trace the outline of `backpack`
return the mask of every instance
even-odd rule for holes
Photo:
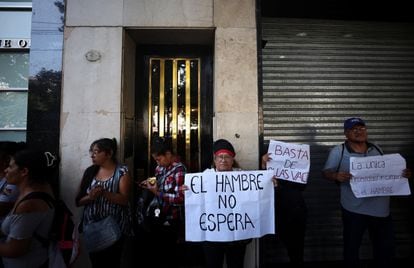
[[[34,233],[34,238],[41,242],[43,246],[47,247],[51,250],[50,246],[51,242],[56,244],[52,251],[60,251],[59,254],[61,254],[64,262],[67,267],[71,266],[77,258],[79,254],[79,243],[77,229],[72,217],[72,213],[63,200],[54,198],[45,192],[32,192],[25,196],[19,203],[25,200],[32,199],[40,199],[46,202],[51,208],[55,207],[55,212],[49,237],[46,238]]]
[[[337,167],[336,172],[339,172],[339,168],[340,169],[344,154],[345,147],[345,143],[342,143],[341,146],[342,146],[340,159],[339,162],[339,163]],[[383,151],[379,149],[376,145],[372,143],[368,143],[368,146],[371,146],[375,148],[380,154],[381,155],[383,155]]]

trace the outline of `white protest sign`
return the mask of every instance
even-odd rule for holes
[[[273,172],[267,171],[237,171],[221,172],[208,171],[201,173],[190,173],[185,175],[185,185],[189,188],[185,193],[185,211],[186,241],[232,241],[260,237],[266,234],[274,234],[274,187],[272,181]]]
[[[277,178],[294,182],[299,183],[306,184],[308,178],[310,166],[310,149],[309,145],[305,144],[298,144],[282,142],[280,141],[270,140],[268,151],[269,157],[272,159],[268,161],[266,166],[268,170],[273,170],[274,174]]]
[[[350,182],[351,187],[353,192],[357,198],[375,196],[409,195],[410,195],[410,190],[408,180],[407,178],[402,177],[402,172],[406,167],[406,163],[403,157],[399,154],[388,154],[384,155],[361,157],[350,157],[350,172],[353,176]]]

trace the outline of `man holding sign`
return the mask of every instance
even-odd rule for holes
[[[267,169],[272,171],[277,182],[276,193],[276,233],[280,238],[287,250],[289,257],[290,263],[292,267],[302,267],[304,260],[304,244],[306,228],[307,212],[307,208],[302,193],[306,187],[310,166],[310,149],[308,144],[297,144],[278,141],[270,140],[268,149],[268,153],[262,156],[262,169]]]
[[[349,118],[344,123],[344,131],[346,138],[345,143],[335,146],[330,152],[324,167],[323,172],[324,177],[330,180],[337,182],[340,186],[343,227],[344,251],[344,259],[346,267],[359,267],[359,251],[364,233],[368,228],[373,247],[373,256],[376,267],[391,267],[394,254],[394,242],[392,224],[392,220],[390,214],[390,199],[389,194],[384,194],[385,188],[377,194],[368,193],[367,186],[369,180],[373,180],[373,170],[383,169],[382,177],[389,177],[388,170],[385,169],[387,160],[382,159],[383,151],[377,145],[368,142],[367,127],[365,122],[360,118]],[[411,172],[403,166],[397,175],[407,178],[411,176]],[[374,176],[376,181],[382,176],[377,174]],[[372,171],[367,175],[364,171],[368,169]]]

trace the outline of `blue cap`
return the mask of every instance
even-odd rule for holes
[[[354,118],[350,118],[346,120],[345,119],[344,126],[344,130],[347,130],[352,128],[356,125],[360,125],[364,126],[366,125],[364,121],[360,118],[358,118],[352,117]]]

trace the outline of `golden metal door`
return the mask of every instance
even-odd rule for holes
[[[148,144],[151,144],[151,139],[155,136],[170,138],[172,142],[174,152],[179,156],[189,171],[198,171],[201,165],[200,160],[200,58],[162,58],[152,57],[149,59],[148,102],[149,106],[148,119],[149,126],[148,129]],[[149,145],[148,147],[148,159],[151,159]]]

